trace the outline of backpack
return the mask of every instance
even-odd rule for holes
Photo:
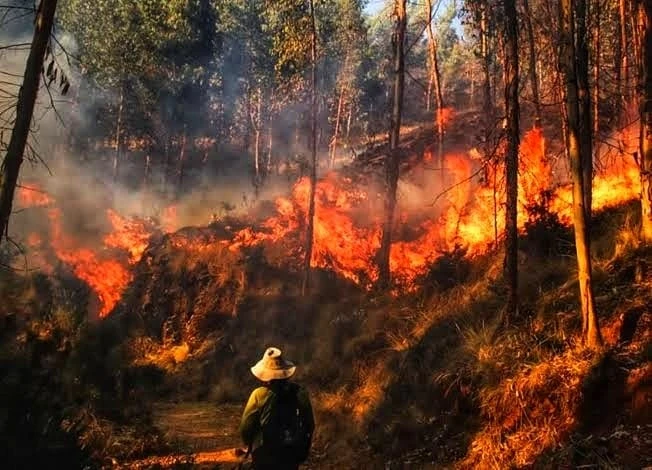
[[[298,401],[298,395],[299,387],[294,384],[288,384],[287,388],[279,390],[273,390],[263,408],[261,414],[262,445],[260,450],[265,454],[275,459],[288,460],[299,462],[304,461],[307,457],[310,446],[310,435],[300,409]]]

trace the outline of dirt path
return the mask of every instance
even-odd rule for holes
[[[216,405],[210,402],[190,402],[188,403],[160,403],[155,406],[153,414],[154,425],[162,431],[166,441],[179,450],[172,455],[156,456],[123,464],[119,468],[129,469],[170,468],[185,464],[190,465],[194,468],[213,468],[217,465],[224,464],[224,468],[235,468],[240,460],[235,450],[242,446],[238,436],[238,427],[242,406],[234,404]]]
[[[235,404],[227,404],[218,406],[210,402],[189,402],[187,403],[161,403],[155,406],[153,415],[154,425],[162,431],[167,441],[178,445],[183,451],[202,452],[236,447],[241,445],[238,436],[238,426],[243,405]]]

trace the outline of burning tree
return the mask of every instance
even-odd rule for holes
[[[390,257],[392,233],[396,203],[396,194],[399,175],[399,146],[403,100],[405,66],[404,47],[406,26],[407,22],[406,15],[406,0],[396,0],[394,14],[396,18],[396,24],[394,33],[392,37],[394,78],[392,101],[392,110],[389,137],[389,149],[385,162],[385,182],[386,188],[385,211],[382,231],[381,246],[378,254],[379,282],[380,287],[388,287],[390,280]]]
[[[505,272],[508,284],[507,317],[515,315],[518,310],[518,200],[518,164],[519,142],[519,100],[518,96],[519,80],[518,51],[518,24],[515,0],[504,0],[505,24],[505,103],[507,123],[507,148],[505,154],[506,191],[506,245]]]
[[[648,243],[652,243],[652,4],[645,0],[636,1],[639,34],[642,39],[642,44],[640,62],[640,95],[639,99],[641,126],[640,138],[641,194],[642,224],[641,237]]]

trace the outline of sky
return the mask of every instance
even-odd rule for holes
[[[389,4],[389,0],[368,0],[364,11],[371,16],[376,14]],[[445,10],[445,8],[450,2],[456,0],[433,0],[433,4],[436,9],[439,2],[438,11],[440,12]],[[462,33],[460,20],[456,18],[453,22],[453,27],[457,32],[459,36]],[[424,0],[408,0],[408,4],[413,4],[419,2],[424,2]]]
[[[365,12],[370,15],[376,14],[387,2],[387,0],[369,0],[367,5],[365,9]]]

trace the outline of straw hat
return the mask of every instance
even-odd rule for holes
[[[290,377],[295,373],[296,367],[293,363],[283,358],[281,350],[274,347],[270,347],[265,352],[261,360],[250,369],[254,376],[264,382],[281,379],[286,379]]]

